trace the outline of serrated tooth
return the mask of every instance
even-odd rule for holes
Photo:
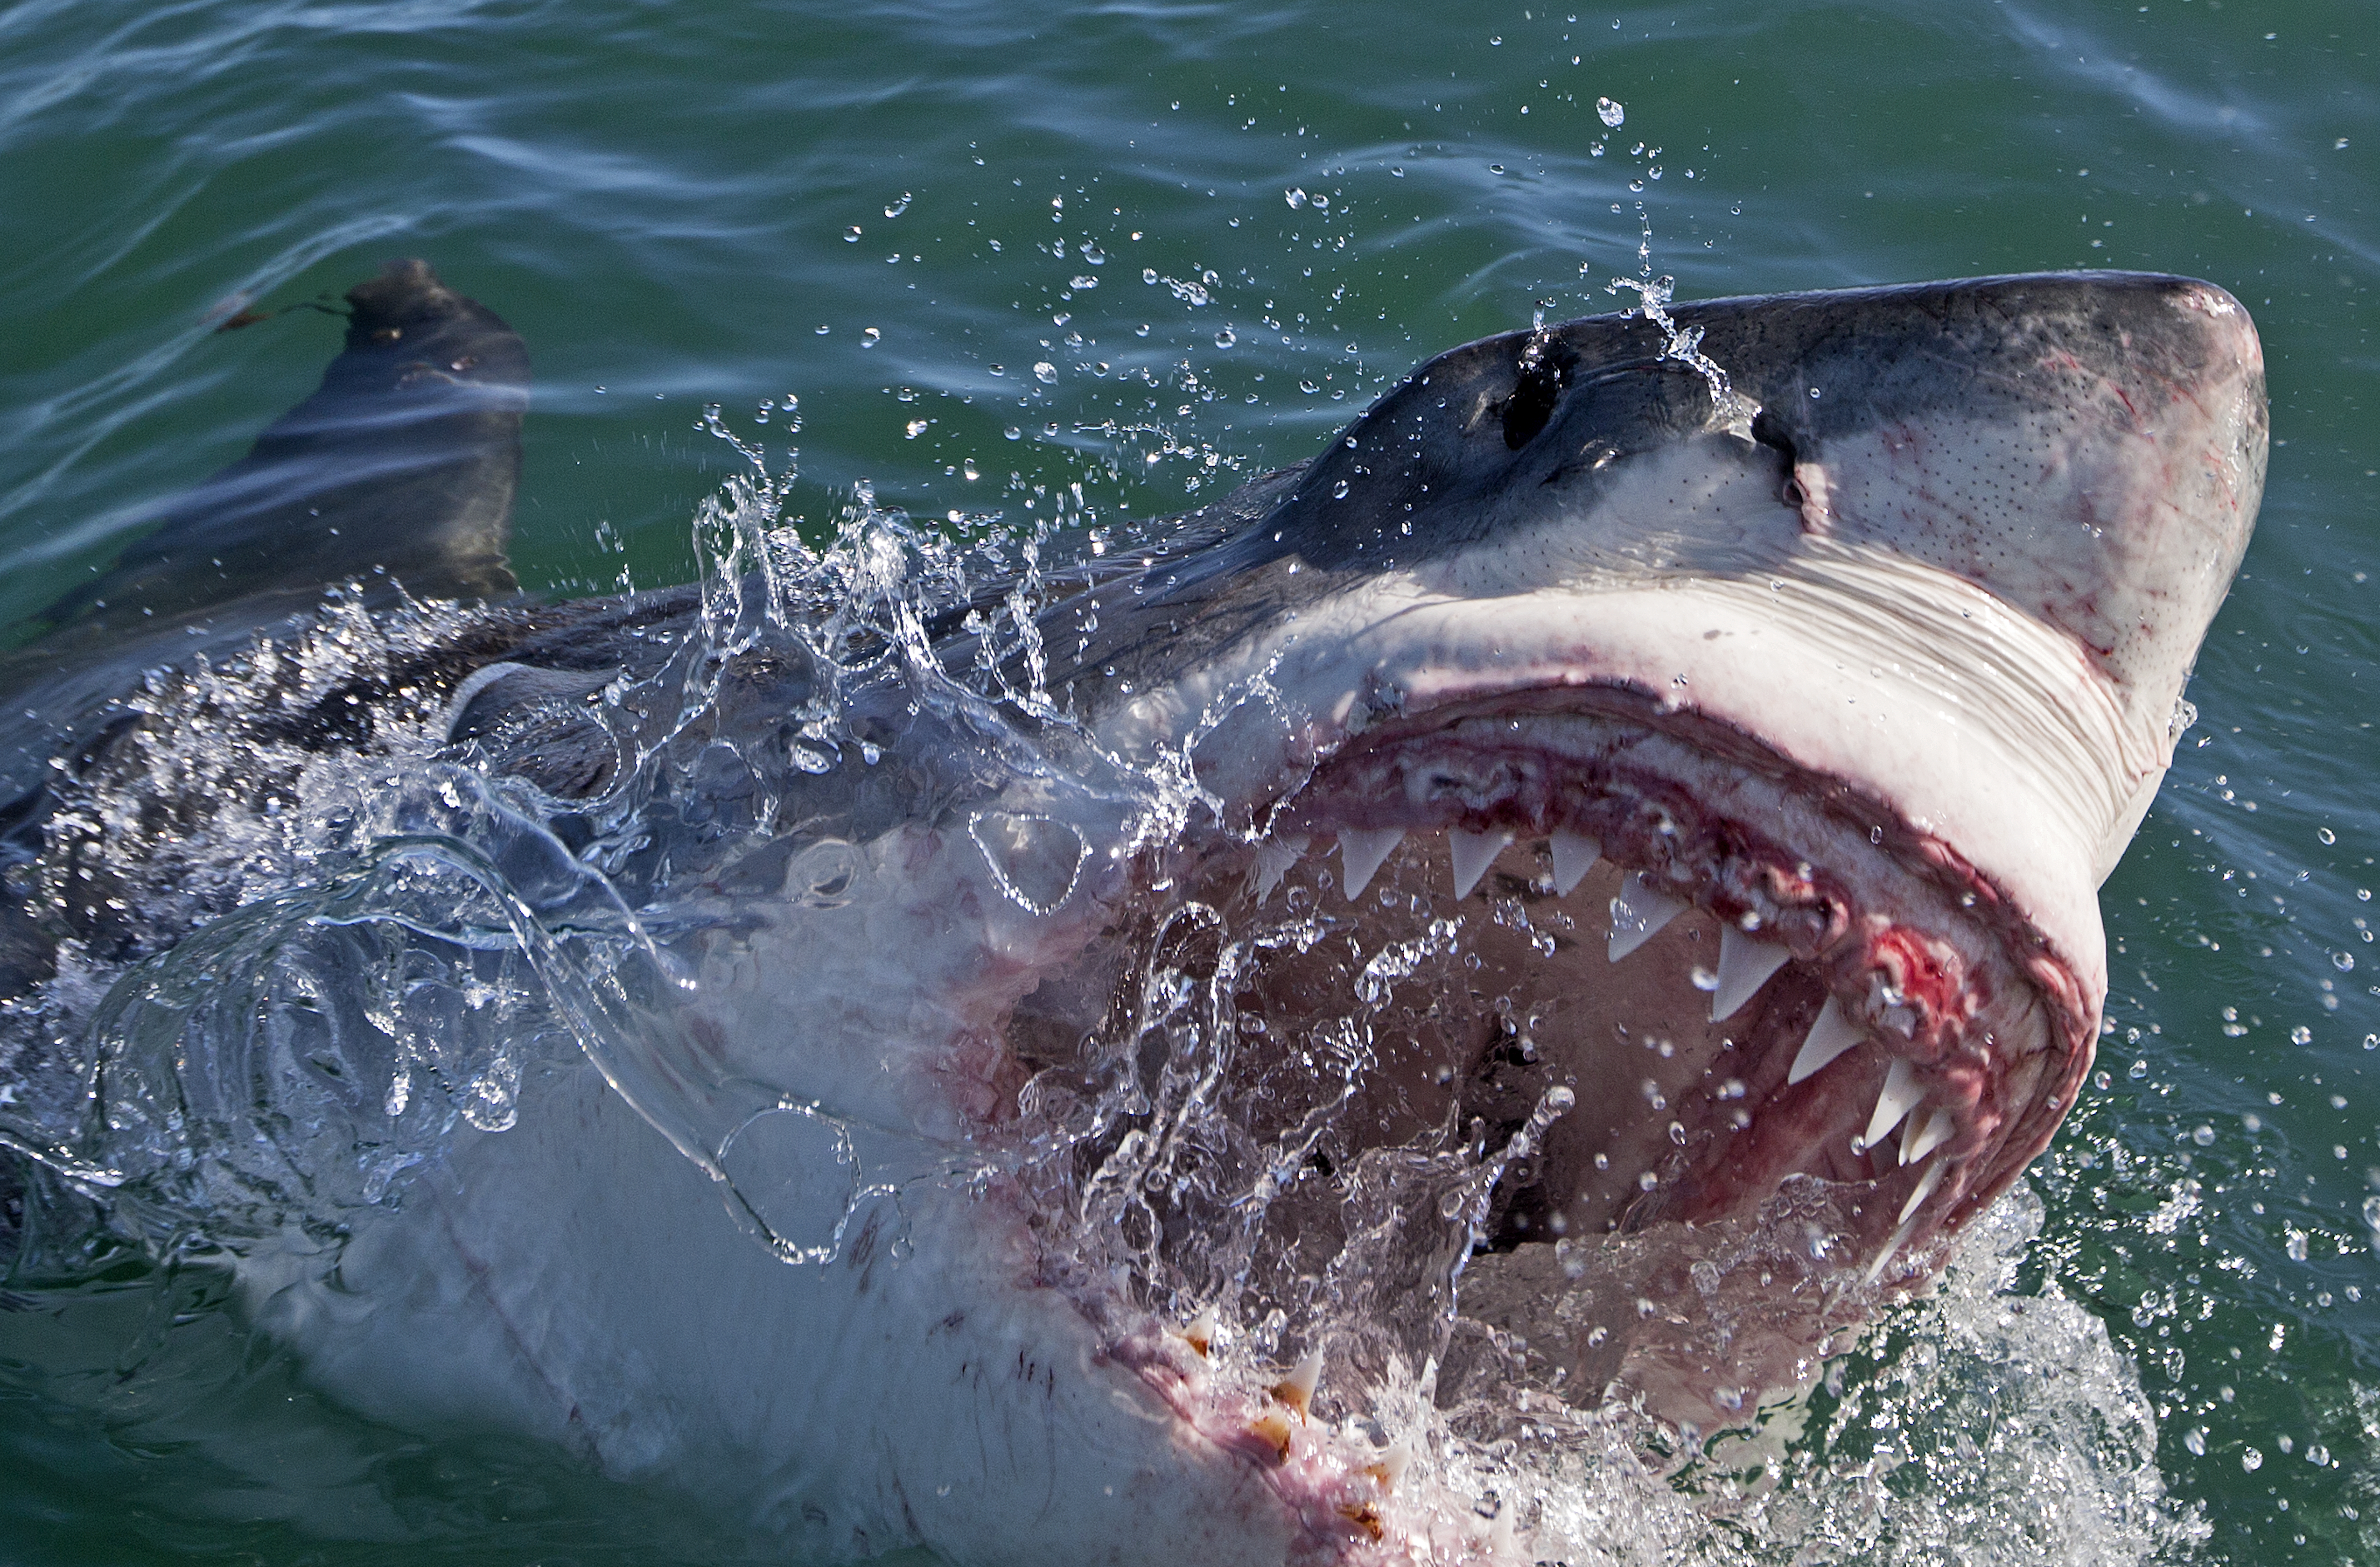
[[[1551,854],[1554,882],[1558,895],[1568,896],[1602,856],[1598,840],[1565,829],[1556,830],[1551,836]]]
[[[1904,1058],[1893,1057],[1870,1122],[1861,1140],[1863,1148],[1873,1148],[1924,1099],[1924,1090],[1917,1081],[1913,1069]]]
[[[1866,1285],[1874,1285],[1890,1260],[1900,1250],[1914,1229],[1913,1223],[1904,1220],[1897,1228],[1886,1245],[1864,1270],[1863,1282]]]
[[[1394,1491],[1409,1468],[1413,1456],[1413,1448],[1408,1444],[1400,1440],[1380,1451],[1372,1463],[1364,1466],[1364,1472],[1374,1477],[1386,1490]]]
[[[1846,1014],[1839,1001],[1829,994],[1789,1071],[1788,1086],[1800,1084],[1863,1040],[1864,1035]]]
[[[1718,982],[1712,1000],[1711,1017],[1714,1022],[1724,1020],[1738,1012],[1791,957],[1791,950],[1781,944],[1758,941],[1730,923],[1721,929],[1717,973]]]
[[[1403,829],[1361,830],[1342,829],[1337,834],[1344,879],[1344,894],[1351,903],[1362,893],[1387,857],[1405,837]]]
[[[1295,865],[1311,842],[1305,835],[1300,834],[1269,839],[1257,845],[1256,866],[1257,901],[1262,905],[1277,888],[1288,870]]]
[[[1202,1307],[1196,1316],[1181,1331],[1181,1336],[1202,1357],[1208,1354],[1219,1330],[1219,1319],[1214,1306],[1210,1304]]]
[[[1900,1211],[1899,1221],[1904,1226],[1910,1223],[1914,1214],[1940,1185],[1947,1166],[1947,1162],[1927,1167]]]
[[[1302,1417],[1308,1415],[1323,1366],[1323,1352],[1318,1347],[1301,1360],[1286,1379],[1269,1391],[1276,1399],[1294,1409]]]
[[[1460,829],[1449,829],[1448,835],[1451,852],[1456,899],[1461,900],[1469,896],[1497,857],[1513,840],[1514,834],[1507,830],[1480,833]]]
[[[1900,1151],[1900,1164],[1904,1165],[1920,1161],[1952,1136],[1955,1129],[1953,1120],[1946,1109],[1936,1109],[1922,1124],[1913,1114],[1906,1124]]]
[[[1620,895],[1611,901],[1612,926],[1609,944],[1609,960],[1616,963],[1644,944],[1691,905],[1657,888],[1640,872],[1633,872],[1623,880]]]

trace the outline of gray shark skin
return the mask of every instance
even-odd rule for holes
[[[520,424],[528,401],[529,363],[520,337],[492,311],[447,288],[420,261],[397,261],[347,292],[346,341],[315,392],[261,432],[250,452],[164,507],[105,575],[58,600],[37,618],[41,639],[0,657],[0,690],[44,715],[48,727],[7,735],[0,771],[18,791],[31,785],[53,752],[72,747],[58,733],[133,685],[143,668],[238,648],[278,618],[313,612],[329,588],[355,581],[361,601],[377,607],[395,601],[398,581],[420,598],[499,599],[517,589],[504,553],[520,465]]]
[[[713,569],[687,589],[576,604],[336,606],[239,659],[157,674],[76,739],[13,820],[13,993],[0,1007],[0,1132],[32,1171],[17,1282],[63,1270],[70,1214],[225,1272],[240,1310],[334,1402],[412,1432],[503,1431],[683,1497],[806,1562],[926,1546],[953,1562],[1586,1562],[1594,1531],[1546,1499],[1557,1462],[1639,1474],[1748,1439],[1887,1302],[1925,1285],[1964,1228],[2046,1145],[2088,1073],[2107,980],[2095,893],[2145,811],[2189,714],[2181,687],[2252,528],[2267,442],[2260,346],[2238,302],[2204,282],[2113,273],[2030,276],[1705,303],[1487,338],[1428,361],[1315,456],[1135,542],[1040,569],[863,512],[823,548],[802,541],[757,473],[705,515]],[[423,539],[502,536],[453,486],[422,513]],[[453,593],[490,580],[454,564],[419,567]]]

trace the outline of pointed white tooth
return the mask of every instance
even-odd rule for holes
[[[1950,1113],[1945,1109],[1937,1109],[1922,1122],[1913,1115],[1906,1123],[1900,1155],[1900,1163],[1903,1165],[1923,1160],[1928,1154],[1951,1136],[1955,1128]]]
[[[1924,1090],[1917,1082],[1913,1069],[1904,1058],[1893,1057],[1870,1122],[1861,1140],[1864,1148],[1874,1148],[1924,1099]]]
[[[1480,833],[1459,829],[1449,829],[1448,835],[1451,850],[1456,899],[1461,900],[1469,896],[1500,852],[1512,842],[1514,834],[1507,830]]]
[[[1927,1168],[1900,1209],[1899,1217],[1900,1224],[1907,1225],[1926,1199],[1930,1197],[1941,1184],[1948,1161]]]
[[[1654,887],[1641,873],[1631,873],[1622,882],[1621,894],[1611,902],[1612,927],[1609,943],[1609,960],[1615,963],[1640,947],[1691,905]]]
[[[1558,895],[1568,896],[1601,856],[1601,848],[1598,840],[1565,829],[1554,831],[1551,836],[1551,854],[1554,882]]]
[[[1790,1070],[1787,1084],[1797,1086],[1861,1041],[1864,1036],[1844,1012],[1838,1000],[1830,995],[1823,1005]]]
[[[1300,834],[1269,839],[1257,846],[1256,867],[1257,900],[1261,905],[1277,888],[1288,870],[1296,864],[1310,842],[1306,836]]]
[[[1403,829],[1341,830],[1337,836],[1342,857],[1345,896],[1351,901],[1361,895],[1382,863],[1405,837]]]
[[[1721,929],[1717,975],[1718,984],[1712,999],[1711,1020],[1720,1022],[1738,1012],[1791,957],[1790,950],[1782,944],[1758,941],[1730,923]]]
[[[1904,1220],[1898,1227],[1888,1241],[1864,1271],[1863,1283],[1869,1286],[1874,1285],[1886,1267],[1905,1243],[1914,1229],[1913,1223]]]

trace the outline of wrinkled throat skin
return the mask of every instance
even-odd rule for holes
[[[2266,461],[2263,359],[2251,321],[2221,288],[2171,276],[2079,273],[1717,301],[1489,337],[1429,360],[1316,456],[1110,556],[962,588],[848,655],[856,552],[728,557],[707,584],[621,601],[385,613],[353,599],[244,661],[154,676],[140,701],[103,701],[69,651],[77,625],[170,580],[175,616],[207,616],[168,529],[129,561],[101,610],[65,606],[41,676],[73,695],[3,737],[17,756],[63,759],[8,813],[6,1140],[143,1235],[205,1233],[235,1270],[241,1305],[338,1402],[412,1429],[509,1429],[689,1495],[816,1561],[927,1545],[956,1563],[1583,1561],[1525,1483],[1517,1423],[1621,1467],[1677,1464],[1789,1401],[1846,1335],[1933,1276],[1958,1234],[2046,1145],[2090,1067],[2107,980],[2096,893],[2151,803],[2190,712],[2182,687],[2252,532]],[[308,423],[416,486],[310,579],[414,578],[465,598],[500,591],[525,356],[456,352],[394,384],[354,374],[382,310],[418,332],[510,333],[414,262],[380,279]],[[541,996],[538,1030],[417,1000],[464,971]],[[457,402],[445,428],[386,415],[427,373]],[[268,1002],[227,1024],[191,978],[260,986]],[[159,762],[199,730],[230,741],[212,771]],[[314,989],[293,1013],[276,978],[302,948]],[[263,444],[238,483],[285,501]],[[255,563],[219,602],[288,586]],[[126,1020],[172,991],[172,1026]],[[254,958],[247,929],[298,933]]]

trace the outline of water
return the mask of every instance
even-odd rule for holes
[[[1810,1451],[1837,1472],[1732,1523],[1670,1523],[1677,1553],[1802,1539],[1824,1560],[1981,1560],[1998,1540],[2082,1561],[2105,1552],[2237,1562],[2380,1559],[2380,1277],[2364,1202],[2380,1185],[2380,999],[2371,634],[2380,221],[2371,18],[2359,6],[2160,0],[2147,7],[1671,6],[1621,13],[1501,6],[1455,20],[1433,6],[823,6],[710,15],[687,7],[19,5],[0,14],[0,284],[9,303],[0,368],[0,623],[20,619],[110,559],[141,506],[210,472],[314,382],[335,325],[305,310],[218,335],[217,320],[339,291],[394,253],[420,253],[523,332],[540,375],[514,558],[532,588],[572,594],[694,577],[691,515],[742,458],[698,426],[706,403],[802,475],[790,504],[822,531],[857,484],[923,518],[989,512],[1125,528],[1300,456],[1427,353],[1484,333],[1636,301],[1608,279],[1671,274],[1678,298],[2080,264],[2184,271],[2230,286],[2257,316],[2271,368],[2276,451],[2259,535],[2191,688],[2203,715],[2136,844],[2104,893],[2114,980],[2098,1082],[2034,1175],[2041,1210],[2012,1209],[1946,1301],[1899,1316],[1812,1408]],[[467,1560],[604,1560],[624,1504],[564,1464],[287,1415],[313,1396],[208,1303],[101,1282],[84,1310],[27,1327],[3,1354],[90,1370],[61,1386],[6,1367],[0,1396],[0,1540],[17,1560],[411,1560],[419,1536]],[[2022,1399],[1978,1368],[2066,1366],[2086,1395]],[[110,1378],[179,1319],[176,1384]],[[738,1549],[673,1518],[672,1550],[697,1560]]]

